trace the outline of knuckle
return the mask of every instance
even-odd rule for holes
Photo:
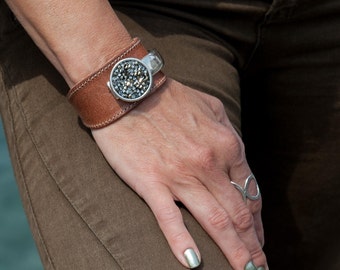
[[[245,248],[246,247],[242,245],[238,245],[236,248],[235,246],[231,252],[231,259],[232,257],[235,262],[241,262],[248,252],[249,251]]]
[[[232,226],[232,222],[230,218],[226,212],[223,209],[219,208],[215,208],[210,214],[208,217],[208,222],[211,226],[217,230],[221,231],[226,230],[226,229],[231,227]]]
[[[244,145],[240,138],[238,136],[234,135],[229,138],[228,143],[229,148],[238,156],[243,156],[244,150]]]
[[[178,209],[171,207],[166,206],[157,210],[159,211],[155,214],[157,219],[159,222],[160,223],[164,225],[169,224],[176,222],[177,222],[181,215]]]
[[[224,136],[220,136],[220,140],[221,140],[220,144],[223,145],[225,149],[228,149],[228,156],[231,161],[241,161],[245,160],[245,148],[243,143],[241,139],[236,133],[234,130],[228,129],[226,130]]]
[[[170,235],[171,241],[172,243],[176,245],[176,244],[180,244],[185,242],[187,239],[188,238],[186,232],[181,232],[177,233],[174,233]]]
[[[203,146],[199,146],[201,147],[197,147],[197,148],[194,155],[192,157],[194,161],[195,164],[201,169],[209,171],[213,169],[215,165],[215,156],[216,156],[213,149],[209,147]]]
[[[240,211],[239,210],[237,214],[235,217],[234,223],[235,227],[238,232],[244,232],[254,226],[254,221],[253,216],[250,210],[245,206],[243,207],[242,207]]]
[[[251,251],[251,255],[254,260],[259,261],[264,261],[265,263],[266,259],[265,255],[261,247],[259,245],[258,248],[255,249]]]
[[[211,97],[211,103],[214,109],[215,108],[217,110],[225,111],[224,110],[224,105],[220,99],[216,97],[212,96]]]

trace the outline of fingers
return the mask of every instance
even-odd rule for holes
[[[220,102],[215,104],[213,112],[202,98],[186,88],[186,91],[179,91],[171,87],[170,91],[158,92],[162,97],[162,101],[156,104],[146,100],[135,113],[122,119],[115,124],[108,137],[104,134],[105,139],[101,146],[102,151],[117,172],[137,193],[141,195],[152,210],[174,254],[182,264],[188,267],[195,267],[198,263],[200,257],[198,249],[183,222],[181,214],[173,200],[179,200],[184,204],[221,249],[235,270],[248,269],[256,269],[253,262],[258,266],[265,265],[266,260],[261,247],[263,240],[262,224],[260,218],[261,200],[254,202],[244,202],[240,193],[229,181],[233,180],[243,186],[244,181],[251,172],[247,165],[242,142],[227,120]],[[146,108],[148,112],[147,117],[139,118]],[[106,141],[115,143],[114,147],[106,147]],[[197,101],[187,103],[183,106],[182,100],[193,100]],[[180,115],[172,112],[181,111]]]
[[[175,203],[172,195],[167,187],[162,185],[163,184],[158,184],[155,186],[147,188],[147,195],[143,197],[152,210],[163,233],[169,244],[172,251],[178,260],[187,268],[197,268],[200,264],[201,260],[199,251],[193,239],[186,228],[182,218],[181,212]]]
[[[262,201],[260,190],[257,182],[254,175],[252,174],[248,165],[246,161],[244,161],[241,166],[235,167],[231,170],[230,175],[232,175],[231,179],[239,187],[234,186],[237,191],[239,191],[240,195],[244,199],[246,199],[246,204],[253,216],[254,223],[254,227],[256,232],[259,243],[263,248],[264,242],[264,233],[262,221],[261,217]],[[240,187],[243,190],[239,190]],[[247,194],[241,194],[242,192]],[[246,173],[239,173],[244,172]]]
[[[266,265],[266,260],[265,255],[262,249],[264,242],[264,235],[262,222],[261,218],[261,214],[262,202],[259,187],[254,176],[250,174],[250,170],[247,163],[245,161],[243,164],[243,170],[239,171],[248,172],[248,176],[241,178],[236,178],[236,186],[235,190],[239,193],[239,197],[243,199],[244,202],[240,205],[239,211],[238,209],[239,214],[236,214],[237,208],[231,208],[231,214],[236,216],[235,227],[236,229],[243,240],[250,249],[254,263],[258,266],[261,265],[261,266]],[[235,172],[234,175],[238,175]],[[240,172],[239,175],[243,175]]]
[[[206,217],[213,216],[210,223],[207,223],[205,228],[214,239],[220,246],[225,253],[231,264],[237,269],[241,269],[239,264],[251,261],[257,266],[261,266],[266,264],[266,258],[264,253],[258,236],[258,232],[255,230],[258,216],[254,218],[252,210],[243,200],[243,198],[239,191],[234,188],[230,183],[229,177],[221,173],[221,176],[213,176],[214,181],[210,181],[207,185],[208,193],[203,201],[202,194],[189,199],[193,201],[200,197],[198,205],[200,209],[196,209],[195,204],[190,211],[195,215],[193,211],[197,211],[198,215],[202,215],[202,219],[209,219]],[[233,248],[243,253],[243,257],[232,255],[233,251],[229,248]],[[222,226],[215,228],[215,223],[222,223]],[[202,210],[202,205],[205,205],[205,213],[200,213]],[[219,243],[220,239],[224,239],[225,243]],[[233,232],[235,234],[228,234],[226,232]],[[198,220],[200,218],[195,216]],[[223,229],[225,232],[221,232]],[[190,201],[185,205],[189,204]],[[216,222],[212,221],[217,220]]]
[[[188,209],[221,249],[235,270],[242,269],[257,269],[252,267],[252,261],[256,265],[265,265],[265,258],[259,259],[262,255],[262,250],[258,240],[252,242],[247,238],[252,239],[244,232],[244,236],[235,230],[233,220],[227,212],[210,192],[196,180],[196,185],[192,185],[193,181],[189,180],[186,182],[191,185],[190,189],[184,189],[178,185],[178,189],[171,190],[165,185],[158,183],[149,186],[145,188],[145,192],[140,193],[150,207],[154,214],[164,235],[167,240],[172,251],[179,261],[185,266],[189,268],[194,268],[198,266],[201,260],[199,251],[193,239],[187,230],[182,218],[181,212],[175,203],[174,199],[180,200]],[[171,194],[178,194],[176,198]]]
[[[257,267],[266,265],[266,258],[262,250],[263,240],[263,231],[260,213],[261,207],[261,200],[244,202],[239,190],[238,192],[230,182],[230,178],[227,174],[216,169],[211,171],[200,174],[200,179],[186,176],[182,179],[163,179],[162,183],[158,181],[150,181],[153,185],[144,186],[146,191],[141,194],[152,210],[173,252],[180,262],[187,267],[191,268],[195,267],[199,264],[200,258],[198,249],[192,238],[184,225],[180,211],[174,202],[175,199],[180,201],[184,204],[221,249],[230,262],[234,269],[245,269],[245,265],[251,265],[252,262]],[[246,163],[242,166],[236,166],[230,171],[230,175],[237,176],[250,174],[250,170]],[[242,187],[244,183],[246,176],[236,180]],[[174,175],[170,177],[179,177]]]
[[[246,243],[250,246],[254,247],[250,250],[254,253],[253,257],[255,264],[263,266],[261,262],[265,261],[265,255],[262,250],[264,243],[264,234],[262,221],[261,217],[262,201],[260,190],[254,175],[252,174],[246,159],[242,141],[239,142],[239,159],[235,160],[232,167],[228,171],[229,180],[235,182],[242,190],[234,186],[234,194],[236,190],[240,198],[244,199],[244,203],[240,204],[241,210],[239,210],[235,207],[231,209],[231,215],[237,217],[237,211],[245,216],[236,220],[236,228],[242,237],[243,233],[248,234],[252,237],[243,237],[243,239],[248,239]],[[245,228],[248,226],[242,226],[242,220],[244,220],[243,225],[247,225],[247,220],[249,217],[249,211],[252,217],[253,224],[248,224],[249,226],[248,232],[242,232],[242,227]],[[242,210],[246,207],[248,210],[248,214],[246,210]]]
[[[191,187],[190,193],[186,192],[181,189],[174,191],[179,193],[179,198],[187,207],[191,213],[217,244],[228,259],[234,270],[244,270],[246,265],[250,265],[252,261],[252,253],[246,243],[240,237],[234,226],[232,218],[228,213],[208,190],[201,186]]]
[[[221,216],[231,224],[223,229],[236,232],[237,238],[233,238],[236,245],[237,241],[242,242],[245,246],[237,246],[238,250],[246,249],[242,263],[246,258],[250,259],[258,266],[262,266],[266,264],[266,258],[262,249],[263,241],[263,231],[260,213],[261,209],[261,198],[255,201],[247,200],[245,203],[243,195],[245,193],[236,189],[231,183],[230,174],[242,189],[247,182],[248,197],[256,200],[257,188],[256,181],[252,178],[246,181],[251,172],[245,158],[243,146],[239,139],[236,137],[227,139],[225,143],[230,145],[228,149],[232,149],[233,154],[230,154],[229,158],[230,169],[225,171],[229,173],[222,172],[220,168],[216,168],[209,170],[205,170],[198,176],[212,198],[206,202],[202,202],[198,205],[207,205],[210,207],[203,217],[207,217],[208,211],[216,211],[213,209],[219,209]],[[212,236],[214,232],[214,223],[206,224],[206,229]],[[229,250],[223,250],[232,264],[236,257],[228,257]],[[184,204],[188,207],[189,201]],[[192,200],[198,199],[195,196]],[[188,190],[193,190],[191,186]],[[181,197],[182,202],[185,199]],[[234,264],[238,263],[235,260]],[[195,216],[198,220],[200,218]],[[215,199],[215,205],[213,202]],[[211,168],[211,166],[206,167]]]

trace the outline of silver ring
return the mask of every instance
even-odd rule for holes
[[[247,178],[243,187],[236,183],[232,181],[231,182],[231,183],[242,195],[244,201],[246,201],[247,198],[253,201],[258,200],[261,196],[260,189],[255,177],[252,173],[247,177]],[[256,194],[254,195],[251,194],[248,189],[252,181],[255,183],[256,189]]]

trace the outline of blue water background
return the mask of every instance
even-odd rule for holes
[[[19,195],[17,186],[14,177],[10,161],[1,119],[0,120],[0,270],[39,270],[43,269],[34,243],[32,237],[22,205]]]

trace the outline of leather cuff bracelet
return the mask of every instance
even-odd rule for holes
[[[110,124],[122,116],[136,106],[143,99],[162,85],[166,79],[165,75],[160,71],[163,65],[163,61],[160,55],[155,51],[148,52],[142,45],[138,38],[134,38],[130,46],[113,59],[109,61],[106,65],[77,84],[70,90],[67,96],[70,102],[76,109],[85,126],[94,129],[104,127]]]

